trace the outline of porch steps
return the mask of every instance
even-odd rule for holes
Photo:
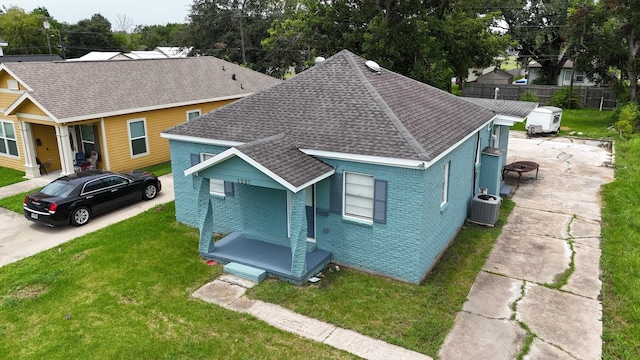
[[[231,262],[223,266],[223,270],[228,273],[244,279],[259,283],[266,279],[266,271],[238,263]]]

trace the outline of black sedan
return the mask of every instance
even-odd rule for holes
[[[25,197],[23,206],[25,219],[49,226],[56,226],[70,224],[80,226],[87,224],[93,216],[115,209],[136,201],[154,199],[161,189],[161,182],[154,174],[143,172],[117,173],[101,170],[87,170],[64,176],[54,180],[38,192],[30,194]]]

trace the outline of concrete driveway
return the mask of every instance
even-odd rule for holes
[[[120,209],[98,216],[90,221],[87,225],[79,227],[67,226],[56,228],[51,228],[26,220],[22,214],[18,214],[0,207],[0,266],[12,263],[45,250],[56,247],[70,240],[105,227],[136,215],[159,204],[166,203],[174,200],[173,177],[169,174],[160,177],[162,184],[162,190],[155,199],[148,201],[141,201]],[[33,179],[9,186],[0,189],[0,197],[4,197],[36,188],[44,185],[55,178],[55,176]]]
[[[612,158],[610,152],[596,143],[575,139],[548,137],[526,139],[522,133],[511,132],[508,163],[521,160],[537,161],[540,165],[538,180],[531,178],[534,174],[523,174],[523,181],[513,197],[516,205],[482,270],[478,275],[461,312],[457,315],[454,327],[447,337],[439,354],[440,359],[516,359],[524,347],[527,335],[534,336],[526,359],[567,359],[596,360],[602,357],[602,308],[599,297],[601,287],[599,266],[600,254],[600,189],[602,185],[613,180],[614,172],[610,165]],[[559,280],[563,274],[567,281]]]

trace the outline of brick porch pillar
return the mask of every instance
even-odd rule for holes
[[[197,193],[197,221],[199,229],[199,253],[203,256],[213,251],[215,247],[212,237],[213,233],[213,224],[212,207],[210,195],[210,179],[194,175],[194,182]]]
[[[300,191],[296,193],[289,192],[291,201],[291,229],[290,244],[292,255],[292,267],[291,269],[292,275],[300,277],[305,274],[307,270],[306,255],[307,223],[305,205],[305,191]]]

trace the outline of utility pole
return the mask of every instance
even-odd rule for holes
[[[43,24],[43,28],[44,27],[47,40],[48,49],[50,56],[52,53],[52,52],[49,34],[50,24],[47,18],[46,17]]]

